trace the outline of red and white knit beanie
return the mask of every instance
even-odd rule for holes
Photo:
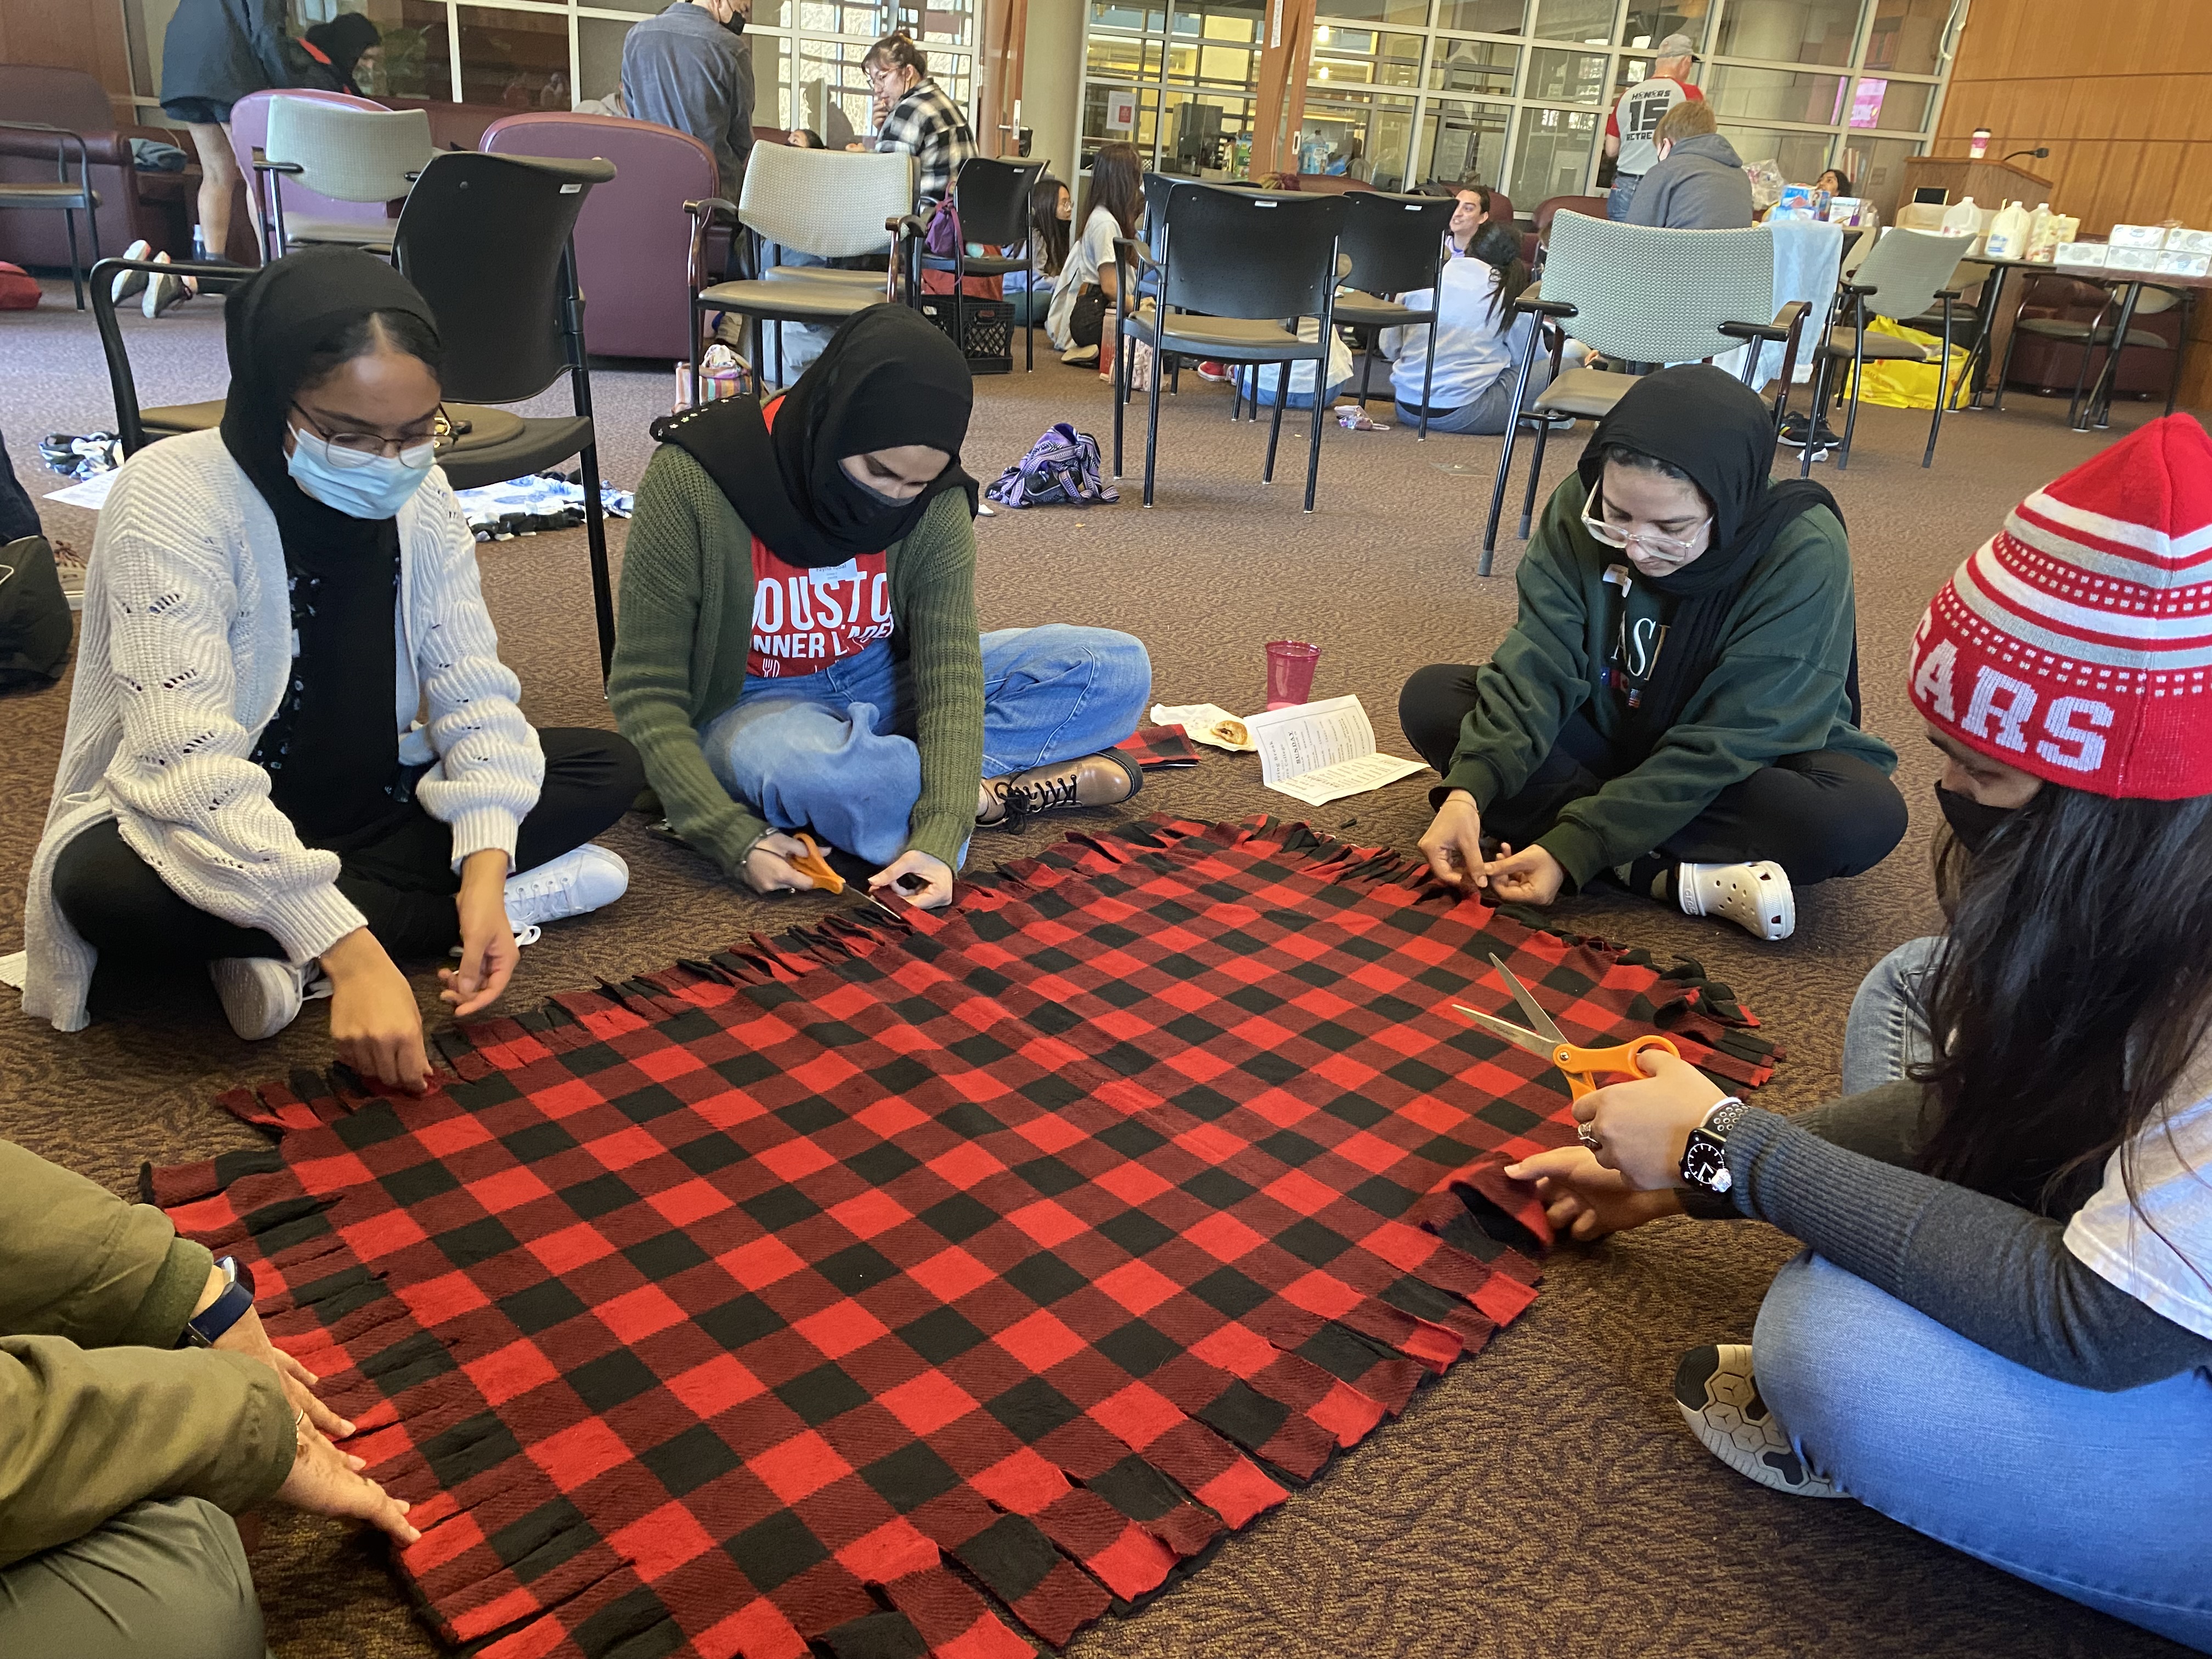
[[[2031,495],[2008,516],[2004,529],[1965,562],[1932,601],[1912,641],[1911,700],[1929,721],[1982,754],[2051,781],[2108,797],[2179,799],[2212,793],[2212,440],[2192,417],[2178,414],[2151,423]]]

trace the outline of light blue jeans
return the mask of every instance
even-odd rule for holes
[[[1906,1077],[1908,1067],[1933,1058],[1933,1044],[1921,995],[1925,979],[1942,941],[1938,936],[1914,939],[1896,948],[1868,972],[1853,999],[1846,1028],[1842,1061],[1842,1085],[1844,1095],[1856,1094]]]
[[[2202,1369],[2132,1389],[2106,1394],[2058,1382],[2002,1358],[1809,1251],[1781,1269],[1763,1302],[1753,1338],[1759,1391],[1802,1458],[1855,1498],[1913,1529],[2063,1595],[2204,1651],[2212,1651],[2212,1377]],[[1854,1000],[1844,1040],[1844,1085],[1848,1094],[1898,1079],[1933,1050],[1918,990],[1942,940],[1925,937],[1902,945],[1869,972]]]
[[[903,852],[921,784],[912,688],[885,641],[811,674],[776,678],[749,677],[736,704],[706,725],[702,748],[719,781],[780,831],[809,828],[832,844],[881,866]],[[1152,667],[1142,641],[1116,630],[1051,624],[982,635],[984,777],[999,776],[1106,750],[1132,735],[1150,699]]]
[[[1486,435],[1503,435],[1511,409],[1519,367],[1512,363],[1498,374],[1485,391],[1470,402],[1444,413],[1431,412],[1426,429],[1432,433]],[[1531,404],[1548,386],[1553,377],[1549,357],[1541,356],[1532,365],[1526,396]],[[1421,417],[1418,410],[1399,400],[1395,411],[1400,424],[1419,429]]]
[[[1642,174],[1624,178],[1617,177],[1616,181],[1609,189],[1607,199],[1606,212],[1608,220],[1618,222],[1626,222],[1636,191],[1642,180]]]

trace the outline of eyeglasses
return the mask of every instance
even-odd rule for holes
[[[434,458],[452,449],[467,428],[467,423],[454,421],[441,402],[433,415],[433,429],[428,434],[395,439],[372,433],[325,431],[313,414],[295,401],[291,407],[328,447],[331,464],[342,468],[361,467],[388,453],[412,467],[409,454],[427,448]],[[427,470],[431,461],[425,459],[416,470]]]
[[[1713,522],[1711,514],[1693,526],[1691,538],[1684,539],[1633,533],[1592,515],[1592,508],[1597,502],[1597,488],[1593,486],[1580,513],[1583,526],[1595,539],[1614,548],[1639,547],[1649,555],[1666,558],[1687,558],[1701,550],[1696,545],[1695,534]]]

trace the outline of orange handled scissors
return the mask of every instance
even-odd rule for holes
[[[844,879],[830,867],[811,836],[801,831],[797,837],[805,848],[804,855],[786,858],[786,862],[793,869],[810,877],[817,889],[833,895],[842,894],[846,885]]]
[[[1680,1059],[1679,1050],[1668,1038],[1656,1035],[1639,1036],[1625,1044],[1602,1048],[1584,1048],[1571,1044],[1522,983],[1494,953],[1488,957],[1534,1030],[1516,1025],[1482,1012],[1455,1004],[1455,1008],[1492,1035],[1548,1060],[1567,1077],[1572,1099],[1580,1100],[1600,1086],[1594,1078],[1605,1075],[1644,1076],[1635,1058],[1645,1050],[1662,1050]],[[1586,1126],[1578,1126],[1577,1135],[1587,1145],[1595,1145]]]

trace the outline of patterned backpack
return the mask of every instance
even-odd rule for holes
[[[1009,468],[984,491],[990,501],[1016,508],[1058,504],[1117,503],[1119,492],[1103,481],[1102,455],[1096,438],[1062,422],[1046,431],[1017,465]]]

